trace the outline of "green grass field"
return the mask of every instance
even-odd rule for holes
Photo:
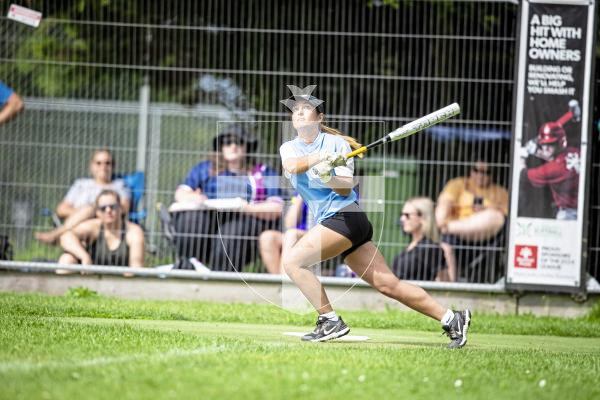
[[[62,297],[0,293],[0,399],[182,399],[186,398],[219,399],[319,398],[334,399],[374,398],[549,399],[600,399],[597,381],[600,374],[600,304],[587,318],[569,319],[475,314],[468,346],[455,352],[444,349],[448,339],[441,335],[438,323],[411,312],[340,312],[352,328],[351,335],[367,335],[372,339],[359,343],[330,342],[317,344],[300,342],[298,338],[281,335],[288,331],[308,331],[315,316],[298,316],[271,306],[190,302],[121,300],[94,296],[84,289],[77,289]]]

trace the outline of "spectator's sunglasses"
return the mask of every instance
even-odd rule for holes
[[[413,215],[422,216],[421,213],[421,212],[416,211],[418,212],[410,213],[401,213],[400,217],[402,218],[403,217],[407,219],[411,219],[409,218]]]
[[[115,211],[120,209],[120,205],[117,203],[113,203],[104,205],[99,205],[95,208],[99,211],[104,213],[110,210],[111,211]]]
[[[490,171],[486,169],[480,169],[476,167],[473,167],[472,170],[474,172],[485,175],[490,175]]]
[[[221,146],[225,146],[235,144],[239,146],[243,143],[242,142],[239,138],[228,136],[230,137],[226,137],[221,140]]]

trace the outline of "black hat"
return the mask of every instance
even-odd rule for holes
[[[258,140],[246,131],[242,126],[231,124],[223,128],[219,133],[213,140],[213,151],[219,151],[222,143],[226,138],[231,137],[237,138],[240,143],[246,144],[246,150],[248,153],[255,152],[257,148],[258,144]]]

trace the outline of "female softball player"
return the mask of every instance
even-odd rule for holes
[[[285,174],[295,189],[307,203],[317,222],[288,252],[283,258],[284,269],[319,314],[314,331],[303,336],[303,341],[325,341],[346,335],[351,330],[336,313],[317,277],[308,267],[341,254],[345,263],[363,279],[380,292],[423,314],[440,321],[443,329],[450,338],[449,348],[460,348],[466,344],[471,315],[469,310],[453,311],[442,306],[421,288],[399,280],[390,270],[381,254],[371,241],[373,229],[366,215],[357,204],[357,194],[354,190],[353,177],[353,159],[344,160],[343,155],[361,146],[356,140],[322,124],[324,117],[323,102],[313,96],[303,94],[293,96],[283,102],[292,112],[291,119],[298,136],[279,147]],[[312,170],[315,166],[322,171],[323,163],[331,165],[331,175],[321,181],[322,175]],[[340,160],[348,162],[346,166],[339,166]]]

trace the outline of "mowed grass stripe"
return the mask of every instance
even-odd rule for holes
[[[70,317],[63,320],[82,323],[99,324],[106,324],[110,325],[123,323],[142,328],[187,332],[205,335],[219,335],[235,337],[251,337],[259,340],[264,339],[289,342],[307,345],[295,337],[282,335],[286,332],[309,332],[313,327],[286,325],[274,325],[177,321],[143,320],[121,320],[98,318],[74,318]],[[600,354],[600,338],[575,338],[527,335],[499,335],[472,333],[469,336],[468,348],[475,347],[482,350],[487,349],[506,348],[517,349],[521,348],[551,351],[580,351]],[[432,332],[396,329],[351,328],[351,334],[370,337],[369,341],[354,343],[342,342],[334,340],[320,344],[359,345],[365,345],[382,343],[398,345],[434,345],[444,347],[448,341],[447,337]],[[310,343],[309,345],[319,345],[319,343]]]
[[[211,346],[207,347],[188,350],[175,349],[160,353],[150,353],[132,354],[125,356],[102,356],[90,359],[61,361],[35,362],[18,362],[0,363],[0,373],[17,372],[28,372],[41,369],[66,369],[107,366],[113,364],[136,362],[161,362],[176,358],[195,356],[205,354],[221,352],[228,350],[223,346]]]
[[[42,369],[5,371],[0,378],[6,391],[0,398],[19,398],[18,394],[26,394],[25,398],[68,398],[84,392],[92,398],[171,398],[197,392],[204,398],[310,398],[322,398],[324,386],[338,390],[327,398],[370,398],[374,395],[386,398],[398,393],[410,393],[410,398],[429,398],[443,388],[449,398],[506,398],[510,394],[550,398],[575,390],[585,398],[593,398],[597,393],[593,380],[595,358],[580,352],[574,341],[569,352],[522,349],[492,349],[466,348],[461,351],[447,351],[438,342],[428,345],[407,343],[404,337],[427,342],[439,340],[436,335],[426,332],[374,330],[366,329],[364,333],[381,335],[371,343],[335,343],[309,344],[281,336],[281,328],[290,330],[293,326],[273,326],[175,321],[157,321],[63,318],[45,318],[37,322],[36,335],[53,338],[60,332],[76,339],[71,343],[49,343],[73,351],[78,355],[96,354],[93,358],[70,359],[69,350],[59,354],[58,361],[51,361]],[[115,351],[102,340],[99,348],[89,344],[94,339],[86,334],[97,334],[103,339],[118,339],[123,331],[128,339],[129,348],[135,350],[145,346],[150,353],[111,357],[119,362],[92,365],[98,353]],[[173,354],[188,352],[185,357],[162,357],[166,353],[152,352],[154,338],[165,348],[184,344],[193,348],[178,347],[166,352]],[[218,349],[217,351],[192,354],[198,348]],[[548,383],[543,389],[538,386],[541,379]],[[124,342],[118,340],[114,343],[118,349]],[[120,385],[124,379],[127,383],[127,390]]]
[[[298,338],[283,336],[282,332],[311,330],[313,318],[263,314],[272,308],[204,303],[119,301],[114,299],[82,299],[6,296],[0,295],[0,303],[12,305],[12,309],[0,308],[0,363],[7,369],[0,369],[0,399],[64,399],[68,398],[135,399],[225,398],[230,399],[316,399],[395,398],[426,399],[442,397],[452,399],[496,399],[517,398],[562,399],[574,396],[579,399],[600,398],[600,389],[595,382],[600,372],[600,338],[498,334],[487,328],[479,330],[477,317],[472,327],[469,345],[458,352],[445,349],[447,338],[440,336],[439,324],[434,321],[423,329],[414,329],[413,320],[428,321],[415,313],[347,313],[353,334],[370,336],[372,340],[360,343],[302,343]],[[525,317],[516,320],[519,325],[514,332],[540,332],[545,320]],[[495,320],[507,329],[514,318],[484,316],[485,324]],[[234,317],[254,323],[230,321],[232,311],[249,313]],[[194,321],[176,320],[174,314],[196,317]],[[596,321],[578,320],[591,331]],[[91,318],[89,314],[99,310],[104,318]],[[571,320],[557,320],[567,327],[563,333],[573,329],[567,325]],[[385,317],[394,318],[393,327],[388,327]],[[134,318],[115,318],[124,314],[133,314]]]
[[[288,325],[277,325],[175,321],[153,320],[126,320],[101,318],[77,317],[58,318],[43,318],[52,321],[61,321],[67,323],[101,325],[112,327],[124,327],[137,328],[155,331],[166,331],[184,333],[207,337],[226,337],[234,339],[246,339],[273,345],[283,343],[305,346],[370,346],[383,344],[396,347],[431,346],[444,349],[448,341],[446,337],[432,332],[394,329],[382,329],[352,328],[351,333],[355,335],[366,336],[370,338],[367,342],[352,343],[337,341],[331,341],[323,343],[304,343],[296,337],[284,336],[283,332],[306,332],[313,328]],[[600,354],[600,338],[571,338],[547,336],[521,335],[498,335],[470,333],[468,345],[464,350],[488,350],[507,349],[516,350],[520,349],[545,351],[550,352],[574,352]]]
[[[166,301],[130,300],[102,297],[79,298],[70,296],[53,296],[34,294],[0,293],[0,315],[13,316],[64,317],[68,316],[77,317],[160,320],[184,320],[189,321],[310,326],[314,324],[315,314],[297,315],[270,305],[258,304],[219,304],[190,301]],[[600,337],[600,302],[598,302],[590,314],[581,318],[538,317],[531,315],[499,315],[480,313],[474,313],[473,333],[530,335],[539,336]],[[390,308],[384,311],[339,311],[344,318],[354,328],[404,329],[422,331],[439,332],[439,323],[417,313]]]

